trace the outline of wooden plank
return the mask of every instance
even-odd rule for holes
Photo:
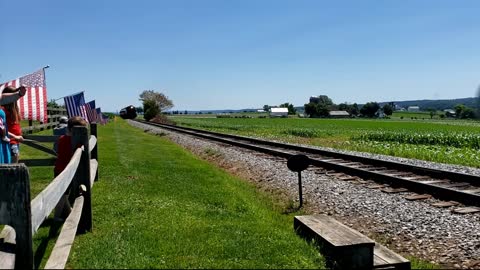
[[[374,244],[374,241],[355,230],[350,228],[343,224],[328,216],[324,215],[320,215],[316,216],[296,216],[295,218],[301,222],[306,226],[310,227],[313,231],[322,236],[325,240],[329,242],[335,246],[345,246],[363,244]]]
[[[37,142],[42,142],[42,143],[46,142],[50,142],[52,143],[56,141],[57,141],[60,136],[58,135],[25,135],[24,138],[29,140],[33,140]]]
[[[72,158],[65,169],[39,194],[33,199],[31,203],[32,219],[32,233],[34,234],[40,226],[42,222],[46,219],[64,194],[66,190],[71,182],[77,170],[82,152],[84,151],[80,148],[75,151],[75,152]]]
[[[2,231],[0,233],[0,239],[2,239],[0,242],[0,247],[5,246],[7,246],[0,251],[0,269],[14,269],[15,265],[15,255],[14,250],[9,250],[9,246],[10,248],[14,247],[15,243],[16,236],[15,231],[11,226],[6,225]]]
[[[410,201],[417,200],[421,200],[428,199],[432,198],[432,196],[428,194],[416,194],[412,195],[406,196],[404,198],[408,200],[412,200]]]
[[[90,183],[91,187],[92,187],[96,177],[97,167],[98,169],[98,164],[97,160],[93,159],[91,159],[90,162]]]
[[[431,204],[432,206],[442,208],[449,207],[457,205],[459,205],[459,203],[454,201],[450,201],[446,202],[439,202]]]
[[[452,210],[452,212],[460,214],[467,214],[480,212],[480,208],[478,207],[460,207],[462,208],[457,208]]]
[[[55,163],[56,158],[47,158],[43,159],[22,159],[18,162],[23,163],[28,167],[45,166],[53,166]]]
[[[90,126],[90,131],[92,136],[95,136],[97,139],[95,146],[90,152],[91,156],[90,158],[93,159],[97,160],[98,163],[98,136],[97,124],[95,123],[91,123]],[[99,176],[98,173],[98,165],[97,168],[94,181],[97,181]],[[89,143],[90,145],[90,142]]]
[[[384,184],[375,184],[367,186],[367,188],[372,189],[380,189],[386,187],[388,187],[388,185]]]
[[[25,141],[22,143],[31,147],[44,152],[51,155],[56,156],[56,152],[52,149],[36,143],[29,141]]]
[[[327,267],[341,269],[371,269],[373,265],[373,250],[375,242],[362,234],[325,215],[317,216],[296,216],[294,219],[294,229],[301,235],[307,238],[313,238],[317,242],[319,247],[327,260]]]
[[[72,149],[75,149],[78,145],[82,145],[85,150],[82,154],[80,160],[77,173],[74,179],[74,187],[79,187],[80,185],[84,185],[86,187],[86,191],[83,194],[85,200],[81,218],[79,225],[79,231],[83,233],[92,230],[92,212],[91,199],[90,166],[90,157],[88,131],[87,127],[81,126],[74,126],[72,129]],[[78,194],[78,188],[77,190],[73,190],[73,194]]]
[[[31,223],[30,192],[30,181],[27,167],[23,164],[8,164],[10,165],[0,164],[0,174],[1,178],[0,185],[0,224],[4,224],[9,225],[14,228],[16,236],[16,257],[21,259],[15,261],[15,268],[20,269],[31,269],[34,267],[32,234]]]
[[[460,182],[458,183],[454,183],[446,185],[444,186],[448,188],[457,187],[455,188],[461,187],[465,187],[471,185],[468,183],[464,182]]]
[[[84,202],[83,196],[79,196],[75,201],[72,211],[66,220],[49,258],[45,266],[45,269],[64,269],[70,253],[70,251],[74,241],[81,215]]]
[[[94,136],[90,136],[89,143],[89,152],[93,152],[92,151],[96,145],[97,141],[97,138]]]
[[[408,192],[408,189],[404,188],[384,188],[386,189],[382,189],[381,191],[387,193],[397,193]]]
[[[379,243],[375,243],[374,252],[374,268],[383,268],[392,267],[396,269],[411,269],[410,261],[406,259],[398,254],[388,249]]]

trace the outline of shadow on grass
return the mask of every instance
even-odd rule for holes
[[[41,241],[34,254],[34,261],[35,269],[39,269],[41,263],[45,255],[49,242],[56,239],[59,233],[59,230],[63,224],[63,222],[56,221],[51,218],[49,218],[44,221],[40,227],[50,227],[49,231],[48,236],[44,237]]]

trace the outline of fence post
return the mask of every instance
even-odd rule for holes
[[[92,123],[90,124],[91,130],[90,128],[91,134],[91,135],[95,136],[97,140],[97,142],[92,150],[91,155],[91,159],[95,159],[98,163],[98,142],[97,127],[97,123]],[[97,167],[95,177],[95,179],[93,180],[97,181],[98,179],[98,165]]]
[[[16,258],[15,263],[15,269],[34,269],[34,263],[33,247],[32,232],[31,212],[30,193],[30,185],[28,169],[22,162],[21,164],[3,165],[0,166],[0,173],[1,177],[0,186],[0,224],[4,224],[9,225],[14,228],[16,236],[15,255]]]
[[[91,197],[90,170],[90,164],[89,141],[88,131],[87,127],[81,126],[74,126],[72,130],[72,148],[74,152],[79,145],[84,145],[84,150],[81,156],[80,162],[78,166],[77,171],[73,180],[73,185],[71,190],[76,197],[78,194],[78,188],[81,184],[85,185],[86,189],[83,193],[84,199],[84,204],[80,221],[78,227],[78,233],[84,233],[92,230],[92,220]]]
[[[32,128],[33,126],[33,120],[29,120],[29,128]],[[30,129],[28,132],[28,134],[32,134],[33,133],[33,129]]]

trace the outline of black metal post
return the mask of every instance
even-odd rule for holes
[[[303,204],[302,191],[301,173],[301,172],[302,171],[298,171],[298,175],[299,191],[299,208],[301,208]]]

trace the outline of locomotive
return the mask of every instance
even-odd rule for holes
[[[132,105],[130,105],[126,107],[121,109],[120,112],[120,117],[122,117],[124,119],[133,119],[137,117],[136,108]]]

